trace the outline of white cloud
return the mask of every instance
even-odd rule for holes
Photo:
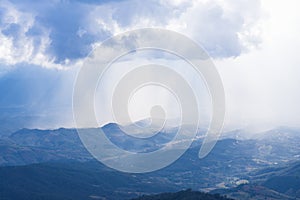
[[[259,1],[248,3],[232,0],[220,1],[216,0],[210,1],[149,1],[127,0],[129,1],[111,2],[99,4],[87,4],[80,2],[62,2],[50,1],[46,3],[38,3],[30,4],[19,2],[11,3],[5,0],[0,6],[1,13],[0,36],[0,61],[8,66],[24,62],[47,67],[62,68],[73,65],[86,56],[95,44],[100,42],[112,35],[131,29],[149,27],[159,27],[168,28],[186,34],[203,45],[212,56],[219,57],[239,56],[243,51],[255,46],[260,42],[259,37],[260,33],[253,29],[260,17]]]
[[[31,6],[15,3],[15,4],[8,1],[3,1],[0,6],[0,17],[1,15],[0,24],[0,63],[4,66],[13,66],[17,64],[24,63],[31,64],[43,67],[49,68],[64,69],[71,66],[80,66],[81,60],[77,59],[72,59],[68,57],[65,57],[57,62],[58,57],[64,52],[73,52],[73,50],[67,47],[63,48],[57,46],[57,44],[62,44],[66,43],[65,38],[57,38],[54,33],[63,34],[68,38],[68,35],[62,30],[57,31],[47,24],[47,19],[43,19],[43,14],[48,12],[43,12],[42,8],[47,8],[51,13],[51,7],[48,3],[42,6],[38,3]],[[70,32],[69,34],[78,35],[78,38],[82,37],[83,32],[78,29],[77,32]],[[74,49],[82,50],[74,42]],[[52,48],[60,50],[53,53]],[[62,17],[62,22],[64,22],[64,18]],[[55,6],[56,2],[52,2]],[[62,26],[69,26],[65,24]]]
[[[41,32],[39,35],[29,35],[32,28],[36,26],[35,21],[35,17],[32,13],[24,12],[17,10],[14,5],[8,2],[3,2],[0,6],[2,11],[0,33],[0,62],[5,65],[14,65],[23,62],[42,66],[47,67],[51,67],[60,68],[62,67],[53,63],[51,58],[46,54],[46,50],[51,42],[49,38],[49,33],[45,27],[39,27]]]
[[[137,28],[154,27],[160,27],[178,31],[189,36],[198,42],[214,57],[225,57],[238,56],[242,53],[259,45],[261,41],[260,37],[261,33],[260,26],[261,15],[260,1],[257,0],[249,2],[232,0],[220,1],[215,0],[211,1],[176,1],[170,4],[160,1],[149,1],[143,2],[131,0],[133,1],[124,1],[117,3],[97,6],[93,12],[89,15],[89,31],[95,31],[104,29],[114,34]]]
[[[225,57],[238,56],[247,51],[254,46],[257,46],[260,42],[260,33],[258,24],[261,19],[261,14],[260,1],[243,1],[227,0],[225,1],[197,1],[180,16],[179,20],[184,26],[178,29],[181,32],[186,34],[203,45],[210,55],[214,57]],[[171,23],[170,27],[172,27]]]
[[[300,100],[300,94],[299,89],[300,81],[299,77],[300,71],[299,65],[300,59],[298,52],[300,45],[299,32],[300,34],[300,23],[299,25],[300,16],[297,8],[300,6],[298,1],[290,0],[285,2],[271,1],[263,1],[263,8],[269,16],[263,23],[263,34],[262,38],[263,42],[260,48],[247,54],[245,54],[237,58],[218,60],[216,63],[223,78],[227,96],[228,114],[227,127],[238,127],[243,128],[248,127],[264,129],[282,125],[299,127],[300,115],[300,108],[299,104]]]

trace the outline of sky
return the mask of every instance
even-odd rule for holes
[[[0,108],[1,132],[7,129],[24,127],[35,128],[47,128],[70,127],[74,126],[72,110],[72,93],[77,74],[84,60],[88,56],[92,49],[108,38],[122,32],[140,28],[152,27],[163,28],[179,32],[189,37],[203,47],[211,57],[216,66],[223,81],[226,98],[226,110],[225,129],[250,129],[261,130],[279,126],[288,126],[299,127],[300,117],[300,78],[300,57],[297,52],[300,47],[300,14],[297,9],[300,5],[299,1],[295,0],[280,1],[270,0],[201,0],[197,1],[179,0],[149,0],[145,1],[131,0],[114,1],[106,0],[101,1],[93,0],[86,1],[80,0],[55,0],[35,2],[31,0],[17,1],[0,0]],[[137,119],[141,117],[145,111],[137,104],[138,109],[133,108],[135,104],[130,104]],[[103,124],[112,120],[106,112],[100,113]],[[140,101],[146,100],[141,97]]]

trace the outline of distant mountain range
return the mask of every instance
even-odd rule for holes
[[[136,197],[143,194],[149,194],[163,192],[173,192],[188,188],[209,192],[216,192],[240,199],[257,199],[265,197],[272,199],[289,199],[299,197],[299,168],[297,162],[300,156],[300,130],[282,127],[258,135],[250,139],[235,139],[240,132],[239,130],[230,132],[230,138],[224,137],[219,141],[211,153],[203,159],[198,159],[198,153],[203,137],[202,132],[185,154],[173,164],[161,170],[146,174],[128,174],[115,171],[101,164],[92,157],[82,144],[75,129],[40,130],[36,129],[22,129],[0,139],[0,185],[0,199],[69,199],[119,199],[126,199]],[[151,142],[132,141],[130,137],[123,137],[121,129],[115,124],[108,124],[102,128],[111,140],[127,150],[136,151],[144,151],[155,150],[153,143],[163,145],[172,139],[173,135],[163,131],[159,137],[154,137]]]
[[[61,129],[53,130],[21,129],[8,137],[0,139],[0,150],[1,154],[0,159],[0,165],[4,166],[19,165],[23,165],[35,163],[40,163],[49,161],[68,160],[74,160],[83,161],[92,159],[91,155],[88,153],[82,144],[75,129]]]

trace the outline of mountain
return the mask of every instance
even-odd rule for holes
[[[299,146],[300,138],[300,130],[296,128],[284,127],[278,127],[277,129],[273,129],[259,134],[254,138],[257,142],[257,146],[260,154],[259,158],[266,161],[275,163],[279,163],[283,161],[286,162],[294,160],[300,157],[300,144]]]
[[[225,189],[218,189],[211,192],[212,194],[217,193],[222,195],[226,195],[226,196],[234,199],[243,200],[291,200],[295,200],[295,198],[291,197],[262,186],[260,185],[251,184],[247,184],[245,185],[241,185],[235,188]]]
[[[141,197],[132,200],[233,200],[226,197],[221,196],[217,194],[214,194],[214,195],[196,191],[186,190],[184,191],[182,191],[174,193],[165,193],[153,195],[145,195]]]
[[[273,200],[277,199],[284,200],[296,199],[300,199],[300,161],[293,163],[289,163],[284,166],[267,168],[251,173],[250,178],[250,183],[241,185],[237,187],[228,189],[218,189],[213,191],[212,193],[218,193],[229,196],[232,198],[243,199],[247,200],[262,199],[268,199]]]
[[[0,139],[0,165],[4,166],[13,165],[22,165],[34,163],[40,163],[49,161],[70,160],[75,160],[80,161],[91,160],[92,158],[85,148],[81,142],[75,129],[64,129],[53,130],[24,129],[15,132],[8,137]]]
[[[235,186],[237,181],[241,178],[244,178],[244,174],[254,169],[265,167],[264,163],[256,163],[251,157],[257,151],[252,149],[253,141],[240,141],[232,139],[225,139],[218,142],[212,152],[205,158],[200,160],[198,156],[201,140],[199,141],[195,141],[195,145],[188,149],[186,153],[172,165],[162,170],[157,171],[154,176],[159,176],[164,178],[172,183],[182,187],[187,187],[195,189],[203,189],[210,188],[214,189],[220,187],[217,185]],[[26,165],[36,163],[54,162],[75,161],[84,162],[94,160],[84,147],[74,129],[41,130],[33,129],[23,129],[14,133],[5,140],[0,140],[0,165],[5,166]],[[102,129],[107,133],[111,133],[110,138],[119,144],[127,145],[130,149],[148,148],[152,145],[141,145],[141,143],[134,144],[123,138],[119,133],[120,129],[114,124],[109,124]],[[162,143],[166,141],[166,137],[161,137]]]
[[[182,199],[191,200],[195,199],[199,200],[203,199],[208,200],[225,200],[229,199],[216,194],[210,194],[188,190],[175,193],[168,193],[151,196],[144,196],[147,194],[159,193],[167,191],[172,192],[183,189],[182,187],[172,183],[164,177],[156,176],[152,174],[131,174],[118,172],[107,168],[97,162],[92,161],[83,163],[75,162],[46,163],[21,166],[0,167],[0,195],[1,199],[14,200],[34,200],[38,199],[49,200],[61,200],[70,199],[74,200],[97,199],[122,200],[128,199],[140,196],[138,200],[149,199]]]
[[[39,199],[48,200],[63,200],[70,199],[74,200],[95,199],[103,199],[116,200],[133,198],[143,194],[157,193],[167,191],[174,191],[179,190],[177,186],[167,181],[165,181],[163,177],[151,177],[150,175],[132,174],[118,172],[110,169],[95,161],[85,162],[84,163],[68,161],[69,162],[49,163],[35,164],[23,166],[16,166],[0,167],[0,175],[1,179],[0,184],[0,199],[13,200],[35,200]]]
[[[300,138],[288,136],[297,134],[297,130],[281,129],[274,129],[256,138],[239,140],[230,138],[221,138],[206,158],[199,159],[198,154],[203,137],[198,137],[182,157],[166,168],[141,176],[136,175],[131,185],[127,185],[122,191],[138,192],[139,194],[181,190],[187,188],[209,192],[218,189],[226,190],[235,188],[242,196],[254,190],[258,194],[268,194],[273,198],[280,198],[292,196],[298,192],[298,187],[294,188],[291,184],[298,184],[295,174],[285,176],[290,180],[291,186],[286,190],[279,190],[274,186],[279,177],[271,179],[270,175],[290,165],[291,161],[297,160],[300,153],[299,145]],[[74,169],[74,179],[84,180],[84,184],[91,186],[94,180],[80,176],[89,169],[100,170],[103,176],[114,171],[98,163],[83,146],[75,129],[60,129],[53,130],[22,129],[0,140],[0,166],[7,171],[1,175],[1,181],[5,179],[5,174],[10,174],[10,170],[17,170],[15,173],[28,178],[47,185],[60,185],[54,180],[44,174],[62,178],[61,182],[65,182],[66,178],[63,173],[68,174],[65,169],[70,167],[71,162],[81,170]],[[101,128],[113,142],[126,150],[143,152],[152,151],[173,139],[172,133],[161,131],[159,136],[153,137],[151,141],[135,140],[129,136],[125,138],[121,127],[116,124],[108,124]],[[37,168],[43,171],[44,181],[27,177],[27,169]],[[100,184],[114,184],[115,179],[105,178]],[[138,183],[149,190],[136,190]],[[62,174],[59,174],[49,166],[55,165],[56,170],[62,170]],[[99,177],[90,170],[89,174],[94,177]],[[107,188],[103,186],[106,192],[110,191],[113,187]],[[124,179],[130,179],[127,175],[121,174]],[[275,138],[285,132],[280,140]],[[29,193],[36,190],[27,187]],[[14,191],[14,188],[5,188],[9,191]],[[246,188],[242,185],[249,182]],[[87,189],[92,196],[93,191]],[[239,130],[230,133],[237,134]],[[12,184],[16,179],[6,184]],[[20,185],[16,190],[22,190]],[[238,194],[233,190],[231,194]],[[15,166],[6,168],[3,166]],[[45,191],[40,188],[40,192]]]
[[[202,141],[202,137],[198,137],[194,142],[189,150],[179,159],[175,163],[164,170],[162,176],[166,177],[181,184],[187,184],[187,187],[198,189],[200,188],[209,190],[221,187],[233,187],[238,185],[240,180],[247,180],[251,178],[248,174],[251,172],[268,167],[275,167],[288,161],[295,160],[300,153],[299,145],[300,141],[295,137],[285,137],[285,140],[277,140],[272,137],[274,135],[266,133],[263,139],[240,140],[228,138],[224,138],[219,141],[209,155],[203,159],[198,159],[198,152]],[[6,138],[0,139],[0,166],[21,165],[36,163],[53,162],[69,160],[77,161],[81,162],[93,160],[93,158],[83,145],[75,129],[62,129],[50,130],[22,129],[12,134]],[[111,123],[101,128],[113,142],[126,150],[133,151],[152,151],[171,140],[173,136],[167,132],[161,132],[159,136],[153,137],[151,141],[139,140],[132,140],[132,137],[124,134],[118,125]],[[193,180],[189,182],[181,180],[182,175]],[[275,134],[283,129],[268,131]],[[294,135],[295,131],[289,133]],[[198,181],[200,180],[210,180],[208,181]]]
[[[265,174],[265,181],[255,182],[254,178],[249,184],[242,184],[235,188],[214,190],[211,195],[206,194],[199,192],[185,191],[174,193],[168,193],[156,195],[149,195],[154,193],[169,192],[174,192],[188,187],[190,183],[196,183],[195,179],[204,187],[212,178],[214,173],[197,176],[196,173],[193,180],[184,169],[181,175],[179,171],[176,172],[177,179],[173,179],[170,175],[172,170],[166,169],[151,173],[143,174],[135,174],[123,173],[110,169],[95,161],[82,162],[66,161],[66,162],[33,164],[24,166],[18,166],[0,167],[0,195],[1,199],[25,200],[29,199],[33,200],[38,199],[52,200],[69,199],[110,199],[114,200],[128,199],[136,197],[137,200],[150,199],[203,199],[228,199],[214,193],[217,193],[235,199],[255,200],[253,199],[286,200],[297,199],[299,192],[299,182],[293,182],[300,172],[298,163],[285,168],[262,170],[256,173],[259,175]],[[218,172],[217,176],[224,173]],[[288,177],[294,177],[291,179],[285,179]],[[226,178],[226,174],[221,176]]]
[[[300,162],[295,162],[297,163],[290,164],[286,167],[280,168],[267,173],[268,174],[264,173],[265,178],[267,179],[261,183],[261,185],[271,189],[278,192],[294,197],[296,197],[300,199]]]

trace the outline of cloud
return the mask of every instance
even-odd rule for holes
[[[68,60],[80,59],[86,57],[88,53],[92,50],[92,44],[96,42],[104,39],[109,36],[109,33],[102,32],[96,35],[84,31],[84,25],[83,21],[90,8],[76,3],[73,4],[61,2],[63,3],[54,3],[48,6],[42,5],[37,9],[39,9],[38,14],[36,18],[36,23],[40,24],[49,29],[49,37],[51,42],[47,49],[47,53],[54,56],[54,63],[64,63]]]
[[[218,58],[236,57],[247,51],[254,46],[259,45],[261,41],[260,38],[259,23],[262,17],[261,10],[260,1],[256,0],[251,2],[247,1],[225,0],[227,1],[197,1],[190,7],[178,18],[182,25],[182,27],[178,27],[179,31],[185,33],[198,42],[204,47],[211,56]]]
[[[300,27],[299,23],[300,17],[298,10],[299,1],[295,0],[290,0],[286,2],[265,1],[263,6],[269,16],[263,25],[264,28],[261,47],[257,50],[234,59],[218,60],[216,64],[222,77],[227,97],[227,125],[230,127],[239,128],[269,129],[281,125],[299,127],[300,115],[299,116],[300,108],[299,104],[300,98],[299,88],[300,82],[299,76],[300,72],[299,64],[300,60],[298,53],[300,45],[300,37],[299,39]]]
[[[160,27],[178,31],[189,36],[203,46],[212,57],[219,58],[236,57],[258,46],[261,42],[261,31],[259,25],[262,14],[260,1],[256,0],[250,2],[230,0],[222,1],[212,0],[214,1],[181,1],[171,4],[164,3],[164,1],[148,1],[144,2],[136,1],[123,1],[119,3],[107,4],[96,7],[94,11],[90,13],[89,20],[92,25],[92,29],[104,29],[114,34],[137,28],[152,27]]]
[[[10,65],[24,62],[47,67],[63,68],[67,66],[72,66],[87,56],[94,46],[112,35],[128,30],[144,27],[159,27],[168,28],[188,35],[202,45],[213,57],[222,58],[237,56],[260,43],[260,35],[256,25],[260,18],[260,2],[256,0],[247,3],[233,0],[219,1],[161,1],[157,0],[143,1],[134,0],[120,1],[61,1],[33,2],[29,0],[25,1],[4,1],[0,6],[1,21],[0,26],[0,58],[1,62]]]
[[[80,0],[36,2],[31,0],[19,1],[13,0],[11,1],[1,1],[0,9],[0,91],[2,95],[0,99],[1,119],[16,115],[24,117],[35,116],[30,123],[26,122],[25,126],[40,126],[44,124],[61,126],[70,121],[73,84],[78,67],[82,61],[89,53],[93,47],[114,34],[133,29],[148,27],[157,27],[170,29],[185,34],[203,46],[211,56],[220,62],[224,69],[231,69],[232,61],[236,66],[231,75],[221,74],[227,80],[234,80],[227,82],[227,87],[238,87],[242,82],[246,84],[246,75],[237,69],[246,63],[255,64],[255,57],[236,62],[232,57],[239,59],[258,50],[257,49],[263,43],[261,26],[262,14],[261,4],[259,0],[248,1],[242,0],[214,0],[208,1],[204,0],[194,1],[181,0],[171,1],[157,0],[141,1],[137,0],[115,1]],[[236,113],[235,104],[237,110],[247,107],[246,92],[233,89],[233,95],[229,98],[232,111]],[[253,85],[254,77],[248,85]],[[244,74],[243,78],[238,78],[240,74]],[[249,116],[256,115],[249,111]],[[13,120],[5,124],[13,124]]]
[[[0,61],[6,65],[13,65],[24,62],[45,67],[62,69],[67,66],[74,65],[80,58],[84,58],[90,51],[94,42],[101,39],[105,36],[108,37],[104,33],[100,35],[92,35],[86,32],[83,37],[81,31],[81,21],[88,11],[82,4],[57,2],[39,3],[30,4],[22,2],[13,3],[6,1],[0,5],[1,12],[0,37],[1,44],[0,49]]]
[[[60,66],[53,63],[53,58],[46,54],[47,48],[50,44],[49,34],[46,28],[37,24],[36,23],[34,14],[29,12],[24,12],[17,9],[12,3],[5,1],[1,3],[0,8],[1,12],[0,13],[1,17],[0,24],[0,63],[4,66],[12,66],[16,64],[23,63],[28,63],[46,67],[50,67],[61,68]]]

